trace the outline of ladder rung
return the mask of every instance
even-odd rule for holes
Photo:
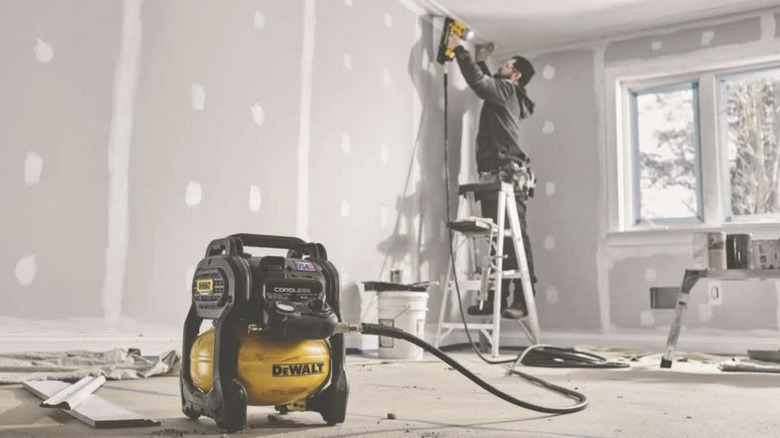
[[[495,182],[489,183],[483,183],[465,184],[459,186],[459,195],[466,194],[470,192],[478,193],[487,192],[495,192],[499,191],[502,187],[502,183],[499,181]]]
[[[469,323],[468,325],[470,330],[473,329],[493,329],[493,323]],[[443,328],[460,329],[464,329],[463,323],[443,323],[442,326]]]
[[[461,288],[468,287],[474,287],[479,288],[481,283],[481,279],[479,277],[478,279],[460,280],[458,280],[458,284]],[[456,284],[454,280],[453,279],[450,283],[452,285]]]
[[[522,278],[522,274],[520,271],[516,270],[505,270],[507,271],[503,271],[502,276],[503,279],[518,279]]]
[[[477,278],[478,279],[460,280],[458,282],[461,289],[467,288],[465,287],[479,289],[481,285],[481,279]],[[502,272],[502,279],[517,279],[522,278],[522,273],[518,270],[506,270]],[[496,273],[491,270],[491,279],[495,278]],[[450,283],[454,285],[454,280]]]

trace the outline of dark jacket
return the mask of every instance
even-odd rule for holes
[[[464,47],[460,46],[455,48],[456,58],[462,74],[470,87],[484,102],[480,115],[479,128],[476,141],[476,158],[478,171],[485,172],[494,170],[510,161],[525,162],[528,157],[520,147],[520,130],[521,110],[517,95],[517,86],[508,79],[497,79],[490,76],[485,65],[479,66]]]

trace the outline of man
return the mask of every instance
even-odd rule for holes
[[[533,113],[534,103],[526,96],[525,87],[535,73],[532,63],[519,55],[505,61],[492,78],[484,62],[493,50],[493,44],[478,49],[476,63],[458,37],[453,35],[449,41],[449,46],[454,50],[461,72],[469,86],[484,102],[481,112],[476,143],[476,159],[481,182],[493,182],[499,180],[514,183],[515,198],[532,285],[536,282],[530,243],[527,232],[526,215],[526,201],[529,195],[529,185],[522,182],[527,180],[534,181],[526,166],[530,159],[520,146],[520,121]],[[502,281],[501,308],[503,317],[517,319],[526,316],[527,310],[520,279]],[[482,195],[480,201],[482,214],[497,221],[497,193]],[[508,257],[503,264],[504,270],[518,269],[517,258],[510,238],[503,244]],[[484,306],[469,306],[468,314],[492,314],[494,294],[489,294]],[[506,307],[510,292],[514,292],[512,304]]]

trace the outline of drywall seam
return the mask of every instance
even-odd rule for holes
[[[296,231],[296,236],[308,241],[309,213],[309,162],[311,143],[311,113],[313,66],[315,39],[315,0],[306,0],[304,7],[303,34],[303,43],[301,59],[301,87],[300,120],[298,154],[298,177]]]
[[[595,49],[593,54],[594,86],[595,99],[597,112],[597,139],[600,168],[604,171],[600,173],[599,184],[599,201],[597,205],[608,205],[608,172],[606,144],[605,103],[606,96],[605,87],[604,57],[606,48],[606,43]],[[597,243],[597,281],[601,329],[603,333],[607,333],[611,330],[609,281],[609,265],[607,246],[608,216],[608,209],[600,209],[599,218],[599,233]]]
[[[776,35],[776,26],[775,11],[767,11],[761,15],[760,20],[761,35],[760,37],[761,41],[771,41],[775,39]]]
[[[120,318],[128,247],[128,227],[129,223],[128,208],[128,186],[130,151],[135,99],[139,77],[140,63],[140,51],[142,39],[141,9],[143,0],[124,0],[123,5],[123,17],[118,59],[115,71],[113,91],[113,113],[110,128],[107,154],[109,174],[107,244],[105,259],[106,269],[101,297],[104,319],[115,322]]]

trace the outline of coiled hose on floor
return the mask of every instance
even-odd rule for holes
[[[357,332],[367,335],[385,336],[406,341],[424,349],[452,367],[472,381],[490,393],[499,398],[514,405],[538,412],[554,414],[568,414],[583,410],[587,405],[588,401],[585,395],[573,390],[562,387],[516,370],[512,370],[512,374],[516,374],[549,390],[577,400],[576,405],[564,407],[553,407],[541,406],[518,399],[494,387],[486,382],[442,351],[421,339],[397,328],[378,324],[362,323],[356,328]]]

